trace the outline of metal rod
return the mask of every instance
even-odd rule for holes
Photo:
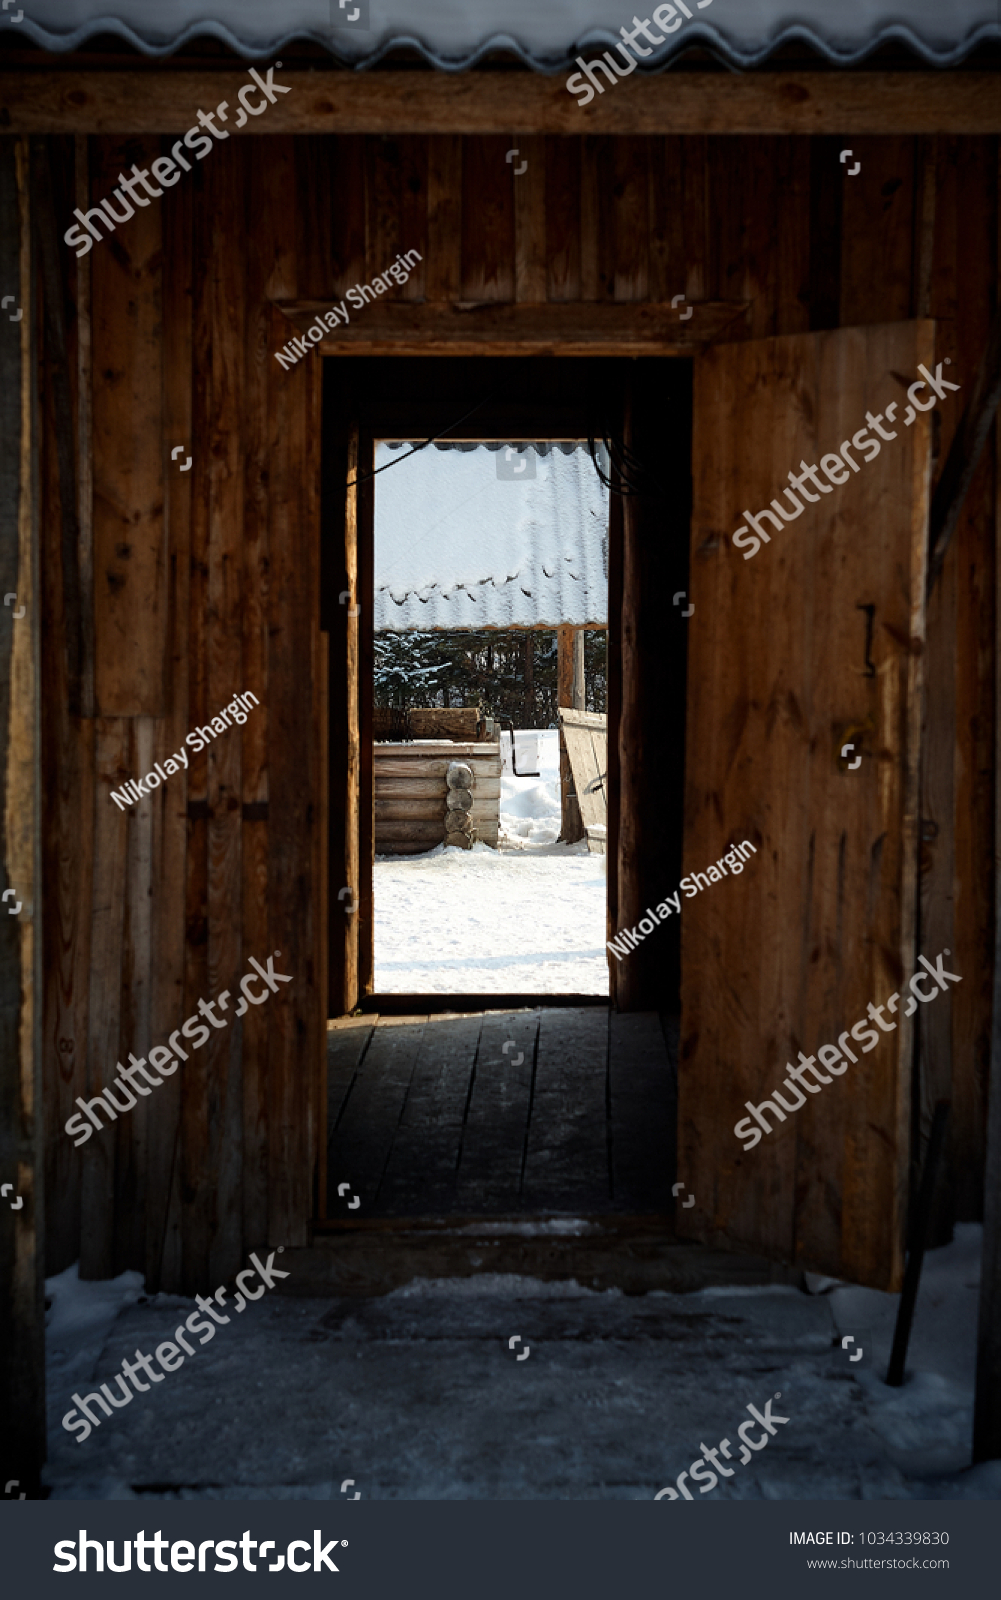
[[[935,1106],[914,1217],[910,1247],[896,1323],[892,1351],[885,1381],[889,1387],[903,1385],[905,1364],[914,1310],[919,1286],[936,1178],[950,1105],[948,1100],[939,1100]]]

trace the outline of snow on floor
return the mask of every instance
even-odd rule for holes
[[[502,1275],[418,1281],[381,1297],[312,1299],[271,1294],[245,1310],[181,1368],[105,1420],[81,1446],[60,1424],[76,1387],[85,1394],[120,1369],[122,1358],[157,1348],[193,1306],[173,1296],[137,1297],[132,1273],[110,1283],[79,1283],[74,1270],[50,1281],[49,1460],[44,1474],[54,1499],[336,1499],[349,1476],[364,1499],[650,1500],[698,1456],[701,1442],[732,1438],[750,1403],[761,1409],[778,1392],[774,1413],[787,1418],[772,1441],[708,1497],[808,1501],[995,1499],[1001,1491],[1001,1461],[969,1469],[970,1416],[979,1228],[966,1225],[951,1246],[926,1256],[905,1386],[891,1392],[882,1382],[886,1341],[899,1298],[846,1286],[814,1296],[786,1286],[637,1295]],[[848,1365],[839,1338],[864,1316],[875,1339],[876,1366]],[[516,1333],[530,1354],[517,1362],[508,1342]]]
[[[374,870],[375,928],[375,985],[377,992],[516,992],[608,994],[608,974],[605,929],[606,880],[604,855],[589,854],[584,841],[572,846],[555,843],[560,830],[558,731],[547,730],[532,734],[516,733],[518,766],[539,770],[540,777],[517,778],[511,770],[509,736],[502,738],[501,835],[497,851],[481,843],[469,851],[443,846],[417,857],[377,857]],[[524,740],[538,739],[539,762],[525,760],[532,752]]]

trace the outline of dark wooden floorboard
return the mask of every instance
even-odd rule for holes
[[[447,1017],[429,1017],[378,1198],[380,1212],[386,1216],[456,1211],[456,1180],[462,1130],[483,1019],[481,1015]]]
[[[353,1082],[328,1151],[328,1172],[333,1202],[328,1213],[332,1220],[346,1214],[348,1199],[358,1194],[362,1203],[355,1215],[378,1215],[379,1191],[387,1161],[394,1141],[423,1038],[426,1017],[379,1019]],[[353,1196],[337,1197],[336,1187],[342,1180],[352,1184]]]
[[[656,1013],[614,1013],[610,1016],[609,1063],[613,1203],[615,1207],[639,1214],[672,1209],[673,1199],[671,1192],[675,1169],[675,1142],[672,1136],[674,1100],[674,1076],[660,1020]]]
[[[330,1138],[328,1146],[329,1218],[540,1216],[556,1214],[666,1215],[673,1209],[677,1027],[654,1013],[617,1015],[597,1006],[408,1018],[346,1019],[328,1032]],[[336,1196],[339,1182],[351,1182],[351,1195]],[[347,1202],[360,1194],[361,1205],[349,1214]]]
[[[523,1205],[538,1211],[582,1211],[598,1203],[607,1209],[610,1203],[606,1106],[609,1012],[595,1008],[591,1010],[552,1010],[541,1013],[530,1127],[522,1191]]]
[[[471,1098],[463,1134],[457,1186],[457,1213],[476,1215],[510,1213],[521,1208],[520,1187],[529,1122],[533,1070],[539,1026],[539,1011],[488,1015],[483,1020]]]

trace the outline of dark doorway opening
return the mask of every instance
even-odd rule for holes
[[[373,819],[372,748],[373,474],[375,440],[607,440],[611,448],[608,644],[608,938],[629,926],[635,897],[678,883],[683,809],[686,624],[672,596],[687,589],[691,488],[691,365],[678,359],[344,357],[323,362],[323,624],[330,642],[329,811],[330,1018],[328,1061],[328,1220],[336,1226],[366,1226],[381,1218],[663,1215],[671,1210],[680,946],[676,927],[665,927],[626,963],[611,960],[611,1003],[581,1005],[570,995],[377,996],[373,986]],[[352,888],[353,918],[345,918],[344,887]],[[361,1216],[352,1220],[348,1207],[359,1196]]]

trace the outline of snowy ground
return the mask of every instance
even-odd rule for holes
[[[558,731],[549,729],[535,735],[539,744],[538,778],[516,778],[510,770],[510,738],[502,739],[501,844],[496,851],[481,843],[469,851],[441,846],[419,857],[376,858],[374,872],[375,924],[375,986],[377,992],[515,992],[608,994],[607,953],[605,947],[605,856],[588,854],[586,842],[568,846],[555,843],[560,830]],[[517,732],[519,766],[523,766],[522,734]]]
[[[964,1224],[952,1245],[927,1255],[904,1388],[890,1391],[882,1382],[898,1297],[846,1287],[813,1296],[789,1287],[630,1296],[557,1282],[495,1276],[418,1282],[377,1299],[307,1299],[266,1295],[176,1372],[111,1416],[81,1445],[59,1425],[75,1388],[86,1395],[139,1350],[152,1351],[194,1306],[172,1295],[143,1299],[135,1272],[106,1283],[79,1283],[74,1268],[49,1282],[49,1461],[45,1476],[55,1499],[206,1498],[245,1499],[336,1499],[347,1477],[364,1499],[650,1499],[696,1459],[701,1443],[733,1438],[749,1403],[761,1410],[778,1391],[773,1413],[788,1418],[773,1440],[706,1498],[795,1500],[994,1499],[1001,1493],[1001,1461],[968,1469],[980,1228]],[[851,1331],[864,1361],[850,1366],[840,1340]],[[518,1362],[507,1341],[516,1333],[530,1356]]]

